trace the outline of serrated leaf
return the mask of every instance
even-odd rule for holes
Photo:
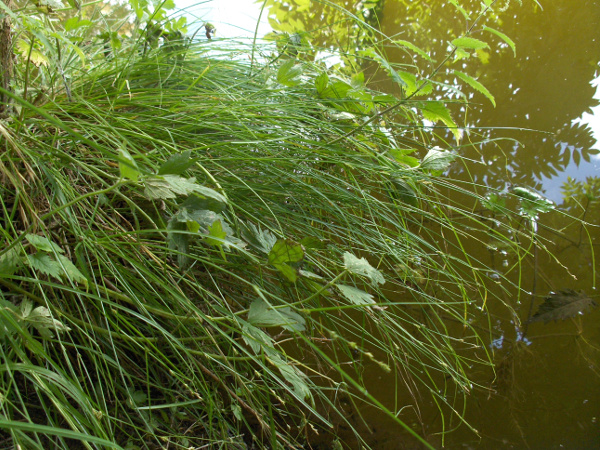
[[[372,295],[364,291],[348,285],[336,284],[336,286],[345,298],[346,298],[352,303],[361,306],[368,305],[372,305],[376,303]]]
[[[429,101],[420,105],[421,112],[424,118],[434,123],[434,124],[441,120],[451,131],[458,142],[460,140],[462,133],[454,121],[449,111],[442,101]]]
[[[471,49],[475,50],[480,49],[489,48],[489,45],[487,43],[474,38],[468,37],[463,37],[452,40],[451,42],[455,47],[463,49]]]
[[[268,262],[275,267],[291,282],[296,282],[297,278],[297,270],[287,264],[290,263],[296,263],[301,261],[304,257],[304,252],[301,245],[290,240],[283,239],[279,239],[272,248],[268,256]]]
[[[290,59],[281,65],[278,71],[277,76],[277,81],[281,84],[290,87],[296,86],[301,83],[301,79],[302,69],[301,65],[297,64],[295,60]]]
[[[245,323],[242,327],[242,337],[245,343],[252,349],[255,354],[260,354],[261,350],[266,350],[268,351],[274,349],[273,343],[273,339],[266,333],[255,326],[250,324]]]
[[[322,95],[325,91],[327,87],[329,82],[329,78],[326,72],[324,72],[320,74],[315,78],[315,87],[319,96],[323,96]]]
[[[395,188],[395,194],[405,203],[414,207],[418,207],[418,199],[416,194],[412,186],[408,182],[403,179],[399,178],[393,178],[392,182]]]
[[[46,307],[40,306],[32,310],[27,316],[23,316],[23,321],[33,326],[40,334],[43,338],[49,339],[53,337],[52,331],[61,332],[65,332],[70,331],[70,328],[65,325],[57,319],[53,318],[49,310]]]
[[[364,257],[359,259],[350,253],[346,251],[343,256],[345,268],[350,272],[355,274],[367,276],[373,283],[380,284],[384,284],[385,280],[383,276],[380,271],[372,267],[368,261]]]
[[[414,149],[390,149],[388,152],[398,163],[403,164],[409,167],[416,167],[419,165],[420,161],[416,158],[412,156],[408,156],[416,150]]]
[[[474,89],[487,97],[495,108],[496,106],[495,100],[493,96],[485,86],[478,81],[466,74],[455,70],[454,73],[456,76],[465,82]]]
[[[415,45],[410,42],[402,40],[395,40],[394,43],[401,46],[408,48],[416,53],[428,61],[432,62],[432,60],[430,56],[424,51]]]
[[[263,230],[259,227],[250,222],[249,222],[244,225],[244,229],[242,231],[242,236],[251,246],[268,255],[278,239],[271,231],[267,229]]]
[[[17,49],[24,59],[30,58],[28,60],[38,67],[42,65],[48,65],[49,61],[48,57],[43,54],[42,52],[35,48],[36,47],[31,48],[31,44],[27,42],[22,39],[19,39],[16,44]]]
[[[120,158],[118,159],[120,174],[121,177],[135,182],[138,180],[140,173],[137,164],[133,158],[127,150],[123,149],[119,149]]]
[[[161,166],[158,171],[158,175],[165,175],[169,174],[176,175],[180,175],[186,170],[194,164],[194,160],[191,159],[191,151],[188,150],[182,153],[173,155],[165,162]]]
[[[587,296],[582,292],[577,292],[571,289],[566,289],[556,293],[552,293],[546,297],[544,303],[540,305],[535,315],[531,318],[530,322],[537,322],[542,321],[545,323],[552,321],[563,320],[577,316],[582,314],[592,307],[597,307],[597,303],[591,298]]]
[[[456,155],[448,151],[444,151],[440,149],[434,148],[429,150],[427,154],[423,159],[420,166],[423,170],[443,171],[447,170],[450,165],[456,157]]]
[[[224,242],[227,235],[227,232],[223,230],[223,228],[221,220],[215,220],[208,228],[208,233],[205,238],[205,241],[210,245],[218,246],[222,246]]]
[[[27,234],[26,239],[38,250],[39,250],[51,253],[65,253],[58,245],[46,238],[47,237],[31,234]]]
[[[57,255],[57,258],[62,267],[63,270],[69,279],[75,282],[84,284],[86,287],[88,284],[88,280],[70,260],[66,257],[62,255]]]
[[[248,314],[248,322],[253,325],[259,327],[282,327],[291,331],[304,331],[305,327],[305,319],[299,314],[295,312],[289,307],[274,309],[267,304],[264,300],[257,298],[251,303]]]
[[[13,248],[4,254],[0,256],[0,276],[9,276],[14,274],[22,264],[22,261],[17,250]]]
[[[174,198],[178,195],[188,195],[194,193],[199,194],[203,196],[212,198],[222,203],[226,203],[226,198],[212,189],[199,185],[195,182],[195,178],[184,178],[177,175],[166,174],[147,177],[145,183],[145,195],[151,199],[165,199]]]
[[[27,256],[27,261],[31,268],[49,276],[53,277],[60,280],[64,272],[61,268],[58,262],[54,260],[47,254],[41,252],[37,252],[37,253]]]
[[[514,56],[516,57],[516,46],[514,42],[514,41],[505,34],[499,31],[484,25],[482,28],[485,31],[487,31],[501,38],[504,42],[508,44],[509,46],[513,51]]]
[[[307,399],[313,397],[308,386],[304,380],[306,379],[306,375],[300,372],[294,367],[284,361],[280,356],[271,358],[274,364],[279,370],[284,379],[292,385],[293,390],[298,397],[302,399]]]

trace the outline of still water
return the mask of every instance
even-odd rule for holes
[[[518,340],[528,316],[532,289],[535,310],[547,294],[571,288],[596,298],[600,267],[591,250],[600,251],[600,203],[580,194],[584,190],[596,195],[600,194],[600,107],[600,0],[522,0],[496,1],[496,14],[487,24],[510,36],[516,46],[516,54],[500,40],[488,39],[491,47],[464,62],[463,71],[475,75],[495,97],[496,108],[482,95],[474,93],[467,110],[455,110],[455,114],[467,114],[468,133],[465,139],[475,143],[457,148],[470,164],[455,166],[449,177],[480,184],[482,193],[491,188],[506,191],[515,185],[531,188],[555,202],[560,212],[544,213],[539,220],[539,230],[554,258],[540,256],[536,266],[532,257],[526,261],[520,289],[506,293],[503,300],[515,309],[516,318],[501,305],[488,304],[492,329],[487,343],[495,358],[497,370],[470,374],[478,385],[467,399],[465,418],[473,430],[456,420],[445,423],[444,445],[448,448],[600,449],[600,308],[571,320],[530,324],[525,340]],[[347,8],[364,8],[367,3],[378,4],[376,27],[385,35],[415,43],[440,62],[448,49],[448,41],[462,35],[471,24],[445,0],[387,0],[376,2],[338,2]],[[261,7],[248,2],[212,2],[194,14],[214,24],[221,37],[251,36]],[[388,406],[403,404],[410,406],[399,416],[438,448],[442,443],[442,419],[437,408],[423,396],[417,409],[408,393],[401,393]],[[373,448],[416,448],[420,447],[383,417],[367,412]],[[468,251],[482,262],[511,278],[514,255],[473,242]],[[370,392],[380,399],[391,398],[393,383],[378,372],[366,370]],[[386,55],[392,62],[406,63],[406,54],[390,46]],[[378,89],[394,92],[396,86],[383,78],[373,80]],[[328,14],[315,14],[315,28],[327,29]],[[592,225],[586,233],[569,216],[583,218]],[[267,10],[258,29],[260,34],[268,31]],[[462,1],[467,10],[476,9],[479,2]],[[481,319],[482,328],[488,327],[488,321]],[[289,6],[307,2],[288,1]],[[353,446],[350,435],[346,444]]]

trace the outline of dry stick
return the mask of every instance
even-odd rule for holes
[[[454,45],[454,48],[446,57],[422,83],[413,93],[393,105],[374,115],[369,119],[347,133],[327,143],[327,145],[331,145],[346,139],[352,136],[369,124],[381,118],[388,113],[396,109],[407,102],[421,91],[427,84],[441,69],[456,52],[458,47]],[[490,5],[485,8],[469,28],[465,34],[466,37],[470,34],[479,21],[486,13],[498,0],[494,0]]]

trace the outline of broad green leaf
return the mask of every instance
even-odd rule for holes
[[[410,206],[418,207],[418,199],[414,189],[406,180],[399,178],[395,178],[391,180],[396,190],[395,192],[400,199],[407,204],[412,205]]]
[[[409,72],[397,71],[397,75],[401,78],[404,84],[405,88],[405,92],[407,96],[411,95],[418,89],[416,75]]]
[[[295,368],[286,362],[279,356],[275,358],[271,358],[273,362],[277,367],[285,380],[291,384],[296,395],[302,399],[307,399],[313,397],[307,384],[304,380],[306,379],[306,375],[300,372]]]
[[[182,153],[173,155],[164,163],[161,166],[158,171],[158,175],[165,175],[169,174],[176,175],[180,175],[186,170],[194,164],[194,160],[191,159],[191,151],[188,150]]]
[[[19,39],[16,44],[17,49],[24,59],[29,58],[29,61],[38,67],[42,65],[48,65],[50,59],[39,50],[35,48],[35,46],[31,49],[31,43],[26,42],[22,39]]]
[[[415,151],[415,149],[391,149],[387,152],[394,158],[394,160],[409,167],[417,167],[420,163],[419,159],[409,155]]]
[[[120,175],[123,178],[128,179],[134,182],[138,180],[140,173],[137,164],[133,158],[128,151],[124,149],[119,149],[120,157],[117,163],[119,163]]]
[[[395,40],[394,43],[401,46],[405,47],[413,51],[428,61],[432,62],[432,60],[430,56],[424,51],[412,43],[407,41],[401,40]]]
[[[202,196],[195,194],[190,194],[183,203],[179,204],[181,209],[185,209],[189,211],[200,211],[209,210],[218,213],[224,210],[227,204],[223,202],[212,197],[208,197]],[[221,200],[225,197],[220,196]]]
[[[88,280],[70,260],[66,257],[62,255],[57,255],[58,260],[61,265],[64,272],[70,280],[75,282],[84,284],[86,287],[88,284]]]
[[[495,100],[493,96],[485,86],[470,76],[464,73],[455,70],[454,73],[457,77],[464,81],[468,84],[474,89],[483,94],[490,100],[495,108],[496,106]]]
[[[32,310],[26,304],[24,309],[22,306],[22,311],[27,311],[27,315],[23,314],[23,318],[24,322],[33,326],[40,334],[44,338],[49,339],[53,337],[52,331],[61,332],[65,332],[70,331],[70,328],[65,325],[57,319],[53,318],[49,310],[45,307],[39,306]]]
[[[324,72],[320,74],[315,78],[315,87],[319,96],[323,96],[322,95],[325,91],[327,87],[329,82],[329,78],[326,72]]]
[[[455,47],[463,49],[471,49],[476,50],[478,49],[489,48],[489,45],[486,43],[477,39],[469,37],[463,37],[455,39],[451,42]]]
[[[509,45],[509,46],[513,51],[514,56],[516,57],[516,46],[514,42],[514,41],[505,34],[497,30],[484,25],[482,28],[483,30],[491,33],[497,36],[503,40],[503,41]]]
[[[545,323],[552,321],[563,320],[581,315],[589,309],[593,307],[597,307],[597,303],[591,298],[587,296],[582,292],[577,292],[571,289],[566,289],[555,293],[552,293],[546,297],[544,302],[539,308],[535,315],[531,318],[530,322],[535,322],[542,321]]]
[[[210,245],[219,246],[223,246],[227,233],[223,229],[221,220],[216,220],[209,226],[208,230],[208,234],[205,238],[205,241]]]
[[[350,272],[359,275],[367,276],[373,283],[378,284],[384,284],[385,280],[381,272],[371,266],[370,264],[364,257],[359,259],[350,253],[346,251],[343,256],[345,268]]]
[[[291,267],[288,263],[296,263],[301,261],[305,255],[301,245],[290,240],[279,239],[275,244],[269,253],[268,258],[268,262],[276,268],[291,282],[296,282],[297,278],[297,272],[295,268]]]
[[[241,329],[242,334],[242,338],[247,345],[252,349],[255,354],[260,354],[261,349],[268,351],[274,349],[273,344],[273,339],[266,333],[260,329],[253,325],[246,323],[245,322]]]
[[[151,199],[163,199],[176,198],[177,195],[187,195],[196,193],[206,197],[210,197],[225,204],[227,199],[222,195],[212,189],[199,185],[195,182],[195,178],[184,178],[177,175],[166,174],[147,177],[145,182],[145,195]]]
[[[305,327],[305,320],[301,315],[295,312],[288,307],[273,309],[267,303],[258,297],[251,303],[248,314],[248,322],[253,325],[259,327],[282,327],[291,331],[304,331]]]
[[[424,118],[434,123],[441,121],[448,127],[455,137],[458,143],[462,135],[462,133],[452,118],[449,111],[441,101],[429,101],[419,105]]]
[[[345,297],[352,303],[361,306],[367,305],[371,305],[376,303],[372,295],[364,291],[351,286],[344,285],[340,284],[336,284],[336,286],[342,294]]]
[[[64,251],[56,244],[47,239],[46,237],[32,234],[27,234],[26,239],[38,250],[39,250],[51,253],[64,253]]]
[[[539,213],[545,213],[555,209],[556,206],[554,202],[535,192],[527,188],[517,186],[511,188],[511,192],[521,199],[521,213],[531,218],[537,218]]]
[[[326,246],[324,241],[315,237],[309,236],[302,238],[300,242],[300,243],[304,248],[315,249],[324,249]]]
[[[301,83],[301,79],[302,69],[301,65],[297,64],[295,60],[291,59],[281,65],[278,71],[277,76],[277,81],[281,84],[290,87],[296,86]]]
[[[251,246],[268,255],[269,253],[277,241],[277,237],[268,229],[263,230],[249,221],[244,227],[245,228],[242,232],[242,236]]]
[[[448,151],[444,151],[438,148],[431,148],[423,159],[420,166],[424,170],[443,171],[447,170],[450,165],[456,157],[456,155]]]
[[[14,274],[23,263],[19,255],[17,250],[13,248],[4,254],[0,256],[0,276],[9,276]]]
[[[61,268],[58,262],[52,259],[47,253],[38,252],[27,256],[27,261],[31,268],[42,273],[53,277],[60,280],[64,272]]]

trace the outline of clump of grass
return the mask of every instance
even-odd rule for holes
[[[354,83],[356,96],[321,95],[318,89],[353,84],[340,73],[328,73],[322,65],[277,57],[259,64],[243,57],[257,50],[185,43],[175,54],[166,47],[117,55],[72,78],[69,88],[41,106],[12,93],[19,114],[0,123],[3,250],[0,255],[2,392],[0,425],[14,444],[27,448],[70,447],[77,441],[88,447],[299,447],[320,434],[334,439],[340,422],[354,428],[339,403],[341,396],[382,410],[418,439],[424,439],[397,417],[402,407],[371,396],[361,377],[361,367],[394,373],[392,391],[415,385],[429,392],[442,410],[461,414],[459,397],[473,389],[467,370],[473,364],[491,365],[484,341],[470,324],[470,309],[493,300],[485,267],[467,254],[462,241],[490,233],[509,242],[496,228],[452,199],[476,194],[439,176],[457,155],[433,148],[422,161],[409,155],[410,149],[428,146],[418,138],[423,127],[387,117],[385,124],[363,121],[395,100]]]

